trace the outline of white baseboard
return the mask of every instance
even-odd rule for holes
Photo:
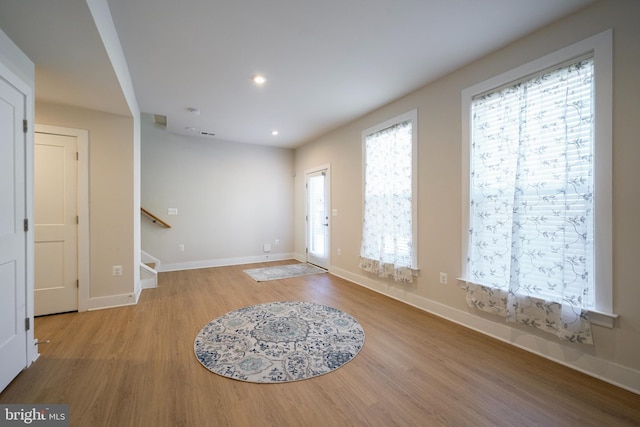
[[[161,264],[159,272],[163,272],[184,270],[206,268],[217,267],[246,264],[294,259],[294,255],[291,253],[285,253],[281,254],[268,254],[255,256],[234,258],[230,258],[194,261],[168,264]]]
[[[139,298],[142,289],[139,283],[134,293],[115,295],[89,298],[88,307],[88,311],[103,309],[119,307],[131,305],[135,305]]]
[[[640,371],[598,358],[563,345],[559,342],[554,342],[513,328],[505,324],[493,322],[467,312],[456,309],[368,278],[337,267],[330,267],[328,272],[344,279],[448,320],[515,346],[530,352],[637,394],[640,394]]]

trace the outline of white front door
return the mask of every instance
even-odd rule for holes
[[[35,291],[34,310],[36,315],[59,313],[78,310],[78,240],[77,211],[77,139],[73,136],[51,134],[36,132],[34,161],[35,179],[34,189],[35,243]]]
[[[323,268],[328,268],[329,248],[329,204],[327,174],[327,169],[306,173],[307,223],[307,262]]]
[[[26,235],[24,222],[26,218],[26,192],[25,155],[26,135],[23,129],[23,121],[25,117],[25,95],[0,76],[0,392],[27,366],[27,344],[26,321],[27,317],[26,296]]]

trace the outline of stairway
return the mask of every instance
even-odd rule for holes
[[[157,271],[152,267],[144,263],[140,263],[140,273],[141,289],[157,288]]]
[[[140,278],[141,288],[144,289],[156,288],[158,286],[157,282],[158,268],[160,261],[146,252],[142,251],[141,256],[142,261],[140,265]]]

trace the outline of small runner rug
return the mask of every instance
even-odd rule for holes
[[[297,263],[299,264],[282,265],[244,270],[243,271],[255,280],[259,282],[282,279],[292,277],[296,277],[322,273],[326,273],[326,270],[320,268],[307,263]]]
[[[308,302],[291,301],[262,304],[243,308],[228,313],[208,323],[197,335],[194,345],[195,354],[200,363],[212,372],[228,378],[255,383],[281,383],[302,380],[326,374],[346,364],[358,354],[364,343],[364,331],[358,321],[348,314],[335,308]]]

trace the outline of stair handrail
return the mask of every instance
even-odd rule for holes
[[[154,223],[158,223],[165,227],[166,228],[171,228],[171,225],[170,225],[152,213],[145,209],[146,208],[141,207],[141,212],[149,217]]]

